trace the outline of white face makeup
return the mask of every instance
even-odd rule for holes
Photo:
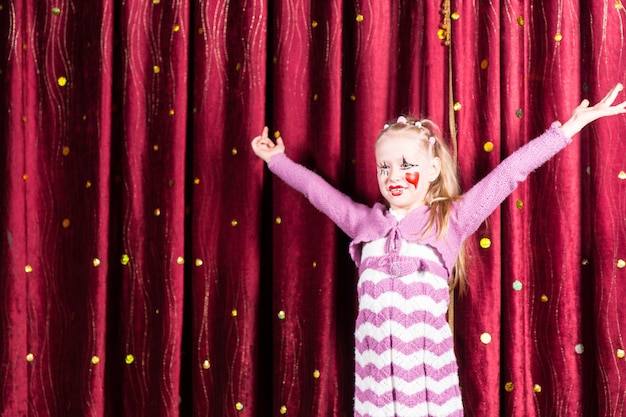
[[[390,208],[399,213],[407,213],[415,208],[426,204],[425,198],[431,182],[436,179],[440,171],[440,162],[438,158],[429,158],[428,147],[422,139],[416,137],[414,133],[408,132],[386,132],[377,142],[375,151],[378,183],[381,194],[389,204]]]

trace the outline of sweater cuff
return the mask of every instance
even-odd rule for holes
[[[272,170],[272,166],[276,164],[276,163],[280,163],[283,159],[287,158],[286,154],[283,152],[284,153],[277,154],[271,157],[269,161],[267,163],[269,169]]]
[[[559,139],[563,141],[564,143],[569,144],[572,142],[572,138],[566,135],[561,128],[562,124],[560,122],[556,121],[551,124],[549,129],[548,130],[549,133]]]

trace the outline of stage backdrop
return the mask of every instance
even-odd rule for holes
[[[386,121],[408,112],[435,119],[457,152],[464,189],[557,119],[564,121],[582,98],[600,99],[616,81],[626,82],[626,12],[620,0],[419,1],[305,0],[83,0],[0,0],[0,416],[351,416],[353,392],[353,332],[356,274],[347,252],[348,239],[299,195],[272,176],[250,150],[249,142],[267,123],[273,135],[282,134],[291,158],[307,166],[359,201],[373,203],[378,199],[373,156],[374,139]],[[622,330],[626,308],[626,118],[617,117],[588,126],[568,147],[521,185],[470,241],[470,292],[455,300],[453,320],[463,396],[467,416],[622,416],[626,411],[626,330]]]

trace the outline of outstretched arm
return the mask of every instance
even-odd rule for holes
[[[626,101],[613,106],[618,93],[623,90],[622,84],[616,84],[602,100],[592,107],[589,106],[589,101],[585,100],[574,110],[570,119],[560,127],[556,123],[543,134],[520,148],[504,160],[489,174],[468,191],[464,196],[458,210],[459,222],[465,228],[459,234],[465,237],[475,231],[480,225],[504,200],[530,173],[541,166],[571,142],[571,138],[589,123],[603,117],[626,113]]]
[[[276,143],[273,142],[268,136],[268,128],[266,125],[263,129],[262,134],[254,138],[251,143],[252,148],[255,154],[266,162],[268,162],[275,155],[285,152],[285,147],[283,141],[281,137],[277,138]]]
[[[620,92],[625,88],[621,83],[617,83],[607,94],[603,99],[593,106],[589,107],[590,103],[587,99],[583,100],[579,106],[575,108],[570,119],[561,126],[561,130],[570,138],[582,130],[585,126],[593,121],[603,117],[626,113],[626,101],[616,105],[612,105]]]

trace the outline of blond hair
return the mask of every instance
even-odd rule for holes
[[[453,203],[461,198],[461,189],[458,174],[458,166],[455,159],[444,142],[439,128],[433,121],[426,119],[419,120],[409,116],[401,116],[397,122],[386,125],[384,130],[378,135],[377,142],[386,132],[398,132],[407,131],[415,134],[417,138],[429,152],[430,158],[438,157],[441,163],[441,170],[439,176],[430,183],[425,199],[426,204],[430,207],[429,219],[420,237],[423,238],[436,228],[438,239],[444,238],[448,230],[452,211]],[[462,243],[455,264],[451,273],[450,286],[451,291],[458,286],[461,293],[465,292],[467,283],[466,252],[464,243]]]

